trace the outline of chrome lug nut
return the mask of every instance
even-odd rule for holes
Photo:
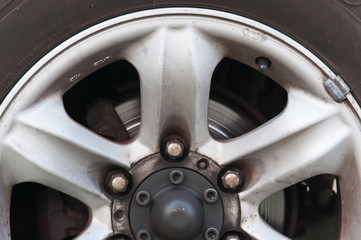
[[[236,235],[230,235],[226,237],[225,240],[240,240],[240,237]]]
[[[165,147],[165,151],[166,155],[173,159],[174,159],[178,158],[182,156],[184,151],[184,147],[183,143],[176,139],[172,139],[172,140],[167,141]]]
[[[123,173],[119,172],[113,172],[115,173],[111,173],[108,182],[109,186],[113,193],[120,193],[125,192],[128,186],[129,182],[128,180]]]
[[[241,177],[239,172],[231,170],[229,170],[225,172],[222,177],[222,184],[225,189],[230,190],[234,190],[240,187],[243,183],[243,181]]]

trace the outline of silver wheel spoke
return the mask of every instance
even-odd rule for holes
[[[286,240],[290,239],[288,238],[272,228],[263,220],[258,211],[258,206],[250,204],[246,202],[242,202],[241,205],[242,213],[241,224],[241,228],[246,232],[253,238],[251,239],[261,240],[265,239],[280,240]]]
[[[109,199],[105,197],[100,188],[99,183],[103,177],[98,170],[102,163],[115,163],[118,156],[121,160],[126,159],[120,151],[116,151],[117,145],[99,137],[75,123],[67,116],[62,106],[61,99],[57,97],[49,98],[23,112],[18,114],[11,130],[4,139],[4,143],[2,147],[2,158],[4,160],[4,174],[10,178],[14,184],[27,181],[37,182],[68,194],[86,203],[91,208],[111,203]],[[123,165],[128,166],[129,162],[123,161]]]
[[[195,30],[190,28],[173,29],[170,27],[160,29],[145,41],[135,44],[129,51],[129,59],[135,66],[139,72],[141,84],[142,117],[139,138],[145,143],[155,149],[157,148],[160,136],[175,127],[184,130],[184,135],[190,136],[191,151],[195,149],[210,138],[207,121],[207,114],[210,85],[212,74],[216,66],[221,60],[223,56],[219,49],[215,49],[215,46],[207,42],[203,36]]]
[[[338,112],[337,108],[330,106],[328,107],[321,102],[306,98],[309,97],[298,92],[291,92],[289,98],[288,104],[284,112],[279,116],[253,131],[227,143],[217,143],[214,141],[200,149],[201,153],[208,149],[216,149],[220,152],[214,155],[223,166],[232,163],[242,162],[251,172],[248,177],[250,179],[241,195],[244,200],[257,204],[272,194],[284,188],[318,174],[328,173],[333,174],[337,174],[342,167],[343,161],[345,157],[344,153],[350,144],[351,131],[344,123]],[[333,126],[337,126],[337,130],[332,131]]]
[[[248,181],[243,189],[239,194],[241,201],[242,214],[241,221],[241,228],[255,239],[263,239],[266,237],[272,239],[288,239],[268,225],[262,218],[259,213],[259,206],[262,201],[271,195],[285,188],[316,175],[325,173],[338,174],[344,166],[345,161],[350,157],[344,154],[347,149],[351,147],[351,131],[343,122],[342,118],[338,114],[337,108],[335,109],[324,107],[324,111],[320,111],[315,104],[308,105],[305,99],[300,95],[296,96],[291,93],[289,103],[284,113],[276,119],[272,120],[268,125],[260,127],[266,136],[258,135],[258,138],[263,138],[261,142],[266,144],[261,147],[257,146],[235,155],[242,158],[239,160],[251,173],[246,172]],[[302,122],[297,123],[297,119],[302,116],[295,114],[300,112],[309,116],[313,116],[313,118],[300,119]],[[307,114],[307,109],[319,111],[317,113]],[[330,126],[337,126],[337,132],[330,131]],[[248,136],[244,136],[246,140],[252,133]],[[236,142],[243,138],[239,138]]]
[[[72,196],[85,204],[89,213],[89,222],[75,239],[106,239],[125,234],[139,233],[137,226],[148,231],[161,214],[148,215],[156,200],[163,204],[161,197],[168,185],[157,190],[151,180],[166,167],[185,168],[192,166],[193,172],[216,186],[221,183],[225,189],[236,189],[237,193],[226,195],[220,194],[219,210],[225,217],[216,228],[223,234],[224,230],[230,229],[244,233],[257,240],[266,239],[287,240],[280,229],[287,227],[289,201],[286,188],[290,186],[298,187],[314,176],[325,174],[340,185],[336,200],[341,199],[339,219],[335,208],[327,218],[340,224],[340,239],[359,239],[361,216],[354,213],[361,201],[360,182],[360,108],[349,92],[345,101],[336,103],[332,97],[337,91],[347,92],[342,80],[318,58],[294,40],[264,24],[233,14],[212,10],[189,8],[162,8],[127,14],[102,22],[73,36],[50,51],[22,76],[0,106],[0,239],[10,239],[10,213],[13,187],[24,182],[38,183]],[[102,125],[95,124],[87,129],[69,116],[63,105],[62,96],[70,96],[66,106],[72,116],[78,109],[76,104],[85,109],[93,95],[103,97],[108,88],[103,86],[105,82],[119,98],[119,114],[128,116],[122,120],[131,133],[128,141],[116,143],[89,130]],[[125,168],[131,176],[131,190],[126,196],[112,199],[104,191],[105,176],[112,167]],[[147,221],[142,223],[139,218],[129,218],[139,210],[128,209],[138,197],[137,192],[143,183],[152,187],[149,207],[143,207]],[[184,161],[166,163],[159,160],[161,143],[171,134],[181,135],[189,145],[185,152],[176,140],[166,145],[168,156],[176,158],[190,150]],[[184,184],[181,189],[189,188],[190,209],[209,209],[198,205],[198,199],[208,198],[203,189],[202,181],[192,186]],[[289,94],[286,107],[278,116],[250,131],[258,111],[272,117],[286,104],[285,93]],[[140,82],[141,104],[133,109],[129,106],[135,96],[128,90],[139,85],[133,66],[137,71]],[[124,189],[127,182],[119,172],[109,177],[114,189]],[[209,106],[209,98],[212,76],[217,66],[225,58],[215,74],[213,98]],[[212,225],[199,218],[184,215],[184,221],[195,220],[200,227]],[[327,78],[335,84],[331,92],[325,89],[324,83]],[[245,66],[259,70],[270,77],[258,76]],[[214,136],[237,137],[223,140],[210,136],[209,125]],[[238,181],[240,172],[244,172],[244,183],[241,188]],[[193,191],[202,194],[194,198],[197,204],[192,205]],[[174,185],[167,171],[166,183]],[[188,197],[186,192],[181,200],[188,205]],[[14,211],[12,218],[22,218],[21,214]],[[153,235],[169,234],[158,229]],[[305,209],[313,211],[313,206],[307,202]],[[303,216],[292,215],[298,221],[304,221]],[[300,196],[309,201],[308,195],[300,192]],[[20,227],[11,225],[12,232]],[[201,229],[192,235],[199,236]],[[100,114],[95,110],[94,119]],[[239,201],[240,206],[230,205]],[[73,105],[80,97],[81,101]]]
[[[254,159],[250,158],[247,162],[255,167],[254,175],[249,187],[241,194],[243,199],[252,202],[259,203],[267,197],[276,192],[296,183],[316,175],[328,173],[331,174],[337,174],[342,167],[345,159],[344,150],[348,148],[347,145],[351,143],[350,138],[350,132],[348,128],[339,128],[337,138],[329,130],[329,125],[337,124],[340,125],[342,124],[340,119],[335,119],[328,123],[313,127],[309,130],[295,136],[287,139],[288,143],[281,142],[264,151],[259,152]],[[313,141],[301,141],[306,138],[311,139],[316,132],[318,134]]]
[[[111,236],[113,233],[111,226],[110,217],[111,213],[109,207],[100,207],[102,208],[94,209],[92,211],[92,217],[91,221],[88,226],[84,229],[85,230],[74,239],[79,240],[88,240],[89,238],[94,239],[104,239],[107,237]]]
[[[320,126],[338,115],[337,109],[332,106],[328,106],[320,101],[315,100],[300,92],[293,91],[289,93],[289,99],[285,110],[278,116],[250,132],[239,137],[225,142],[210,141],[203,145],[199,150],[200,153],[210,156],[221,165],[226,165],[245,157],[256,155],[261,151],[266,150],[276,144],[286,145],[288,140],[299,137],[302,138],[302,134],[315,127]],[[318,137],[316,133],[314,137]]]

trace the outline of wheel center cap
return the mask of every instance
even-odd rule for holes
[[[191,170],[179,168],[170,168],[156,172],[145,179],[134,192],[130,207],[129,216],[132,230],[137,239],[168,240],[203,239],[208,229],[212,229],[211,235],[213,234],[217,235],[222,228],[223,216],[223,209],[222,202],[215,187],[203,176]]]
[[[187,189],[179,189],[175,187],[171,187],[158,194],[154,200],[154,204],[150,208],[150,214],[149,214],[152,231],[162,239],[172,239],[177,240],[192,239],[202,230],[204,219],[204,209],[201,202],[193,192]]]

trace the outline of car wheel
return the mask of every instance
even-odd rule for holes
[[[0,167],[0,239],[290,239],[307,239],[324,238],[355,239],[360,235],[358,226],[361,216],[355,213],[361,199],[359,187],[360,143],[359,122],[361,114],[359,106],[357,57],[359,24],[353,25],[357,11],[344,2],[306,4],[302,3],[231,3],[217,4],[211,1],[192,3],[165,2],[156,4],[147,2],[109,3],[79,1],[75,3],[48,2],[44,4],[12,1],[4,3],[0,9],[1,54],[6,61],[0,67],[1,84]],[[334,37],[331,33],[341,25],[325,25],[332,12],[336,12],[337,19],[346,25],[342,30],[353,36],[346,39],[341,33]],[[267,7],[274,7],[278,15],[269,13]],[[322,6],[329,10],[319,15]],[[317,20],[320,24],[312,25],[311,20]],[[311,10],[310,18],[304,15]]]

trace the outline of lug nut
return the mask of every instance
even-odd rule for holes
[[[150,200],[150,194],[146,191],[140,191],[136,196],[136,200],[139,205],[144,206],[148,204]]]
[[[124,174],[118,171],[113,171],[115,172],[111,172],[108,178],[108,184],[113,193],[120,193],[125,192],[128,186],[129,182],[127,178],[126,178]]]
[[[146,230],[140,230],[137,235],[136,238],[138,240],[151,240],[151,236],[149,232]]]
[[[184,144],[178,140],[176,139],[172,139],[168,141],[167,140],[165,147],[165,151],[166,155],[173,159],[174,159],[178,158],[182,156],[184,151]]]
[[[209,228],[205,231],[204,235],[204,239],[207,240],[218,240],[219,238],[219,233],[217,229],[213,228]]]
[[[174,170],[170,173],[169,178],[170,182],[173,184],[177,185],[182,183],[184,179],[184,173],[183,175],[182,171],[178,170]]]
[[[226,237],[225,240],[240,240],[240,237],[236,235],[230,235]]]
[[[218,198],[218,194],[216,190],[212,188],[210,188],[206,190],[204,194],[204,198],[206,202],[210,203],[214,203],[216,202]]]
[[[222,183],[224,188],[228,190],[234,190],[240,187],[243,183],[243,181],[241,177],[239,172],[231,170],[229,170],[225,172],[222,177]]]

